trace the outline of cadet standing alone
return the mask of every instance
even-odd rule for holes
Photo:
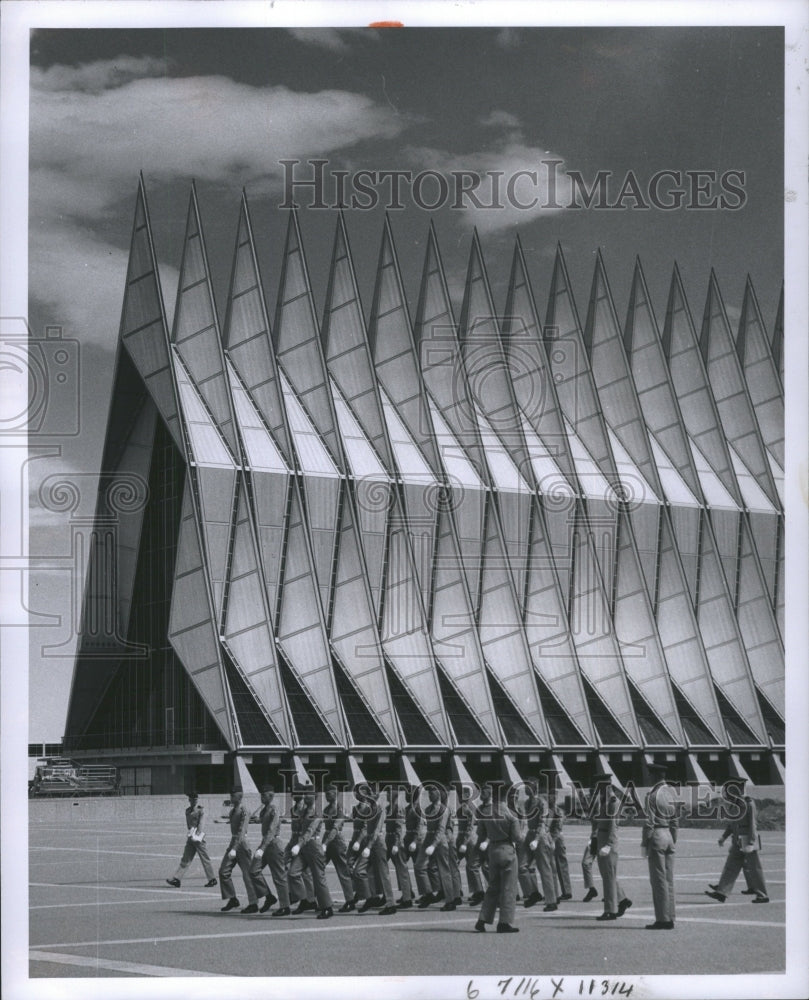
[[[666,768],[663,764],[652,763],[647,766],[657,783],[646,796],[645,807],[646,817],[643,828],[641,843],[642,853],[648,858],[649,874],[655,912],[655,923],[646,925],[646,929],[674,929],[675,916],[674,865],[675,845],[677,837],[677,803],[672,789],[665,781]]]
[[[208,852],[207,847],[204,842],[204,834],[202,827],[204,812],[204,808],[196,791],[188,792],[189,804],[185,811],[185,817],[188,834],[184,850],[178,869],[173,877],[166,880],[169,885],[180,889],[182,877],[196,854],[199,857],[208,880],[205,884],[206,888],[216,886],[217,882]]]

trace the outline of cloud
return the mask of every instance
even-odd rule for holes
[[[495,127],[520,128],[520,123],[516,116],[509,112],[502,110],[492,110],[490,113],[482,117],[479,122],[483,127]]]
[[[166,76],[167,64],[166,60],[153,57],[136,57],[123,55],[111,60],[100,60],[74,67],[58,64],[52,66],[45,70],[35,69],[32,74],[32,85],[40,90],[55,91],[77,91],[95,93],[121,86],[135,79]]]
[[[496,44],[502,48],[511,49],[518,47],[521,43],[521,38],[518,29],[508,27],[500,30],[495,36]]]
[[[343,29],[329,28],[290,28],[289,33],[299,42],[341,54],[347,53],[350,49],[347,39],[356,38],[377,42],[379,41],[379,32],[363,28],[347,28]]]

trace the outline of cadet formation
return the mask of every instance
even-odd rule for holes
[[[223,912],[261,913],[280,918],[312,911],[321,921],[334,917],[335,905],[326,878],[327,865],[333,866],[343,897],[337,913],[376,911],[380,917],[395,915],[399,909],[426,909],[438,903],[443,913],[465,904],[481,908],[473,929],[481,934],[496,920],[497,933],[516,933],[517,903],[527,909],[544,902],[543,912],[553,912],[573,898],[564,832],[565,812],[553,789],[541,794],[538,783],[524,783],[521,797],[498,781],[484,785],[476,802],[469,786],[461,789],[456,810],[450,807],[446,790],[436,785],[428,786],[426,806],[418,793],[407,796],[399,789],[374,791],[367,782],[355,785],[350,811],[344,811],[338,785],[327,785],[320,808],[312,785],[294,787],[290,812],[291,835],[285,844],[281,838],[281,817],[271,785],[261,789],[260,842],[254,851],[248,841],[250,817],[240,788],[231,790],[229,819],[230,839],[218,869]],[[674,788],[666,782],[664,765],[652,763],[649,770],[655,783],[646,796],[640,848],[648,864],[655,918],[646,930],[672,930],[675,926],[674,868],[678,806]],[[581,860],[586,903],[599,898],[592,871],[596,865],[603,884],[601,922],[617,921],[632,905],[619,880],[619,802],[612,774],[596,774],[589,806],[590,836]],[[753,903],[769,903],[760,857],[755,805],[751,797],[726,792],[727,815],[732,817],[718,843],[732,842],[719,882],[711,885],[705,895],[723,903],[743,871]],[[168,884],[178,889],[194,857],[199,856],[209,888],[218,885],[205,842],[204,809],[196,792],[191,792],[185,814],[187,837],[180,864]],[[232,878],[238,864],[248,903],[242,907]],[[461,868],[465,870],[468,895],[463,899]],[[399,898],[394,893],[391,868]]]

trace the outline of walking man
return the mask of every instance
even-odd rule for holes
[[[367,825],[374,813],[376,805],[371,788],[367,783],[359,783],[354,790],[354,795],[357,800],[352,810],[351,861],[349,861],[354,891],[354,902],[359,912],[365,912],[369,909],[382,905],[383,900],[377,896],[375,880],[370,861],[371,853]]]
[[[385,838],[387,857],[393,862],[398,888],[401,894],[396,906],[403,909],[412,908],[413,902],[413,890],[407,863],[408,853],[406,839],[406,813],[402,810],[399,789],[395,786],[392,790],[392,797],[389,810],[385,822]]]
[[[307,868],[311,874],[313,887],[318,909],[317,919],[327,919],[333,917],[333,904],[325,876],[325,859],[321,844],[321,836],[323,828],[323,818],[318,814],[313,787],[309,785],[304,792],[303,805],[299,816],[300,822],[300,831],[295,842],[289,848],[292,860],[289,871],[289,885],[297,898],[302,899],[306,894],[302,872]],[[296,912],[304,912],[312,907],[308,904],[302,911],[300,903]]]
[[[217,885],[217,880],[215,876],[208,851],[204,841],[205,834],[202,829],[204,813],[204,808],[196,791],[188,792],[189,805],[185,810],[185,817],[187,829],[187,837],[184,849],[178,868],[173,877],[166,880],[169,885],[180,889],[182,878],[195,855],[199,855],[207,880],[205,887],[212,887]]]
[[[280,903],[279,909],[273,911],[272,916],[286,916],[290,914],[290,905],[284,849],[279,839],[281,816],[273,802],[274,790],[272,786],[266,784],[261,791],[262,806],[260,817],[262,839],[254,854],[250,869],[250,874],[257,897],[265,896],[264,901],[260,909],[261,914],[267,912],[276,902]],[[273,882],[278,893],[278,899],[273,895],[261,871],[268,864]]]
[[[517,857],[516,850],[520,840],[519,820],[507,809],[499,786],[497,786],[490,804],[486,805],[485,812],[478,822],[478,841],[487,852],[489,861],[489,879],[483,902],[475,928],[476,932],[486,932],[486,925],[494,921],[495,914],[499,909],[499,921],[496,929],[498,933],[516,933],[519,929],[514,926],[516,910],[517,880]]]
[[[655,914],[655,922],[646,925],[646,929],[674,929],[675,916],[674,859],[678,825],[677,816],[677,804],[673,789],[665,781],[666,767],[661,763],[650,763],[648,768],[652,776],[657,782],[646,796],[645,807],[646,818],[642,829],[641,849],[648,862]]]
[[[324,831],[322,845],[326,863],[330,861],[335,868],[344,896],[344,902],[338,912],[349,912],[355,908],[355,897],[352,879],[347,860],[347,847],[341,833],[345,822],[345,816],[338,798],[339,790],[336,785],[332,784],[325,789],[326,802],[323,808]]]
[[[456,849],[456,835],[455,816],[453,811],[449,806],[447,789],[441,789],[441,800],[447,811],[447,825],[446,829],[447,839],[447,855],[451,878],[452,892],[449,898],[456,906],[462,904],[462,886],[459,863],[459,859]]]
[[[484,894],[481,878],[480,856],[477,845],[476,830],[476,810],[472,800],[473,789],[469,786],[463,786],[461,802],[456,813],[456,850],[459,860],[465,860],[469,904],[475,906],[481,904]]]
[[[736,815],[728,824],[717,842],[721,847],[730,836],[731,846],[718,884],[704,894],[722,903],[732,891],[739,873],[745,868],[749,888],[755,891],[753,903],[768,903],[769,897],[759,854],[759,838],[757,830],[755,801],[748,795],[740,799],[738,786],[730,783],[724,787],[724,797]]]
[[[618,859],[618,838],[617,833],[619,804],[611,783],[611,775],[601,773],[596,776],[595,817],[597,859],[603,883],[604,911],[596,919],[600,921],[610,921],[618,919],[632,904],[623,891],[617,879]]]
[[[227,904],[220,909],[225,913],[240,906],[231,876],[236,863],[240,867],[248,898],[248,905],[240,911],[244,913],[258,913],[257,898],[250,872],[252,853],[246,838],[249,816],[247,809],[242,803],[243,793],[242,789],[235,789],[230,792],[231,809],[228,817],[231,831],[231,839],[221,862],[219,873],[221,897]]]
[[[385,841],[387,809],[385,790],[380,790],[375,803],[375,808],[366,823],[365,832],[365,845],[362,854],[369,850],[369,866],[373,874],[375,884],[383,897],[384,905],[379,911],[379,915],[392,915],[396,913],[395,900],[389,876],[387,851]],[[367,903],[361,909],[361,913],[370,908]]]
[[[572,894],[565,839],[563,833],[564,820],[566,815],[564,806],[557,801],[557,792],[555,787],[550,787],[549,792],[549,806],[550,820],[549,833],[553,846],[555,868],[561,893],[557,896],[559,901],[572,900]]]
[[[519,820],[523,837],[517,851],[518,869],[518,881],[525,908],[530,908],[543,899],[537,882],[535,852],[539,848],[538,829],[539,825],[545,823],[540,811],[540,803],[535,784],[532,782],[527,784],[527,798],[521,811],[522,815]],[[555,894],[548,899],[555,901]]]
[[[406,849],[406,855],[405,860],[412,859],[413,863],[416,886],[419,896],[417,903],[420,907],[426,899],[426,906],[435,901],[432,897],[432,887],[428,873],[419,871],[416,865],[418,856],[426,831],[426,821],[419,801],[420,789],[413,789],[410,796],[405,812],[405,826],[404,841]]]
[[[453,892],[452,874],[449,866],[447,836],[448,808],[442,800],[441,791],[435,784],[428,789],[429,803],[425,809],[426,831],[424,839],[420,845],[415,865],[417,879],[421,878],[421,884],[429,884],[429,869],[431,858],[435,855],[439,879],[445,900],[444,904],[441,908],[441,912],[452,911],[456,909]],[[432,893],[422,896],[422,901],[418,904],[421,909],[427,908],[434,899]]]
[[[303,818],[305,814],[305,808],[303,800],[303,791],[297,783],[293,785],[292,798],[292,803],[290,811],[291,829],[290,839],[285,848],[284,857],[285,866],[288,874],[293,860],[292,848],[298,843],[302,830]],[[302,872],[301,894],[297,896],[290,881],[289,886],[290,903],[297,901],[298,905],[293,913],[297,915],[307,911],[316,909],[315,897],[311,873],[307,867]]]
[[[592,818],[590,838],[584,849],[581,864],[584,886],[587,891],[583,898],[583,902],[589,902],[597,897],[598,895],[592,873],[593,867],[597,854],[597,849],[596,822]]]

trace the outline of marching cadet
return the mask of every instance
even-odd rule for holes
[[[398,888],[401,894],[396,907],[404,909],[411,908],[413,904],[413,891],[407,864],[408,854],[406,840],[406,815],[401,805],[399,788],[395,787],[392,790],[390,806],[385,822],[385,839],[387,858],[393,862]]]
[[[306,812],[306,808],[303,799],[303,790],[295,783],[292,793],[292,803],[290,811],[291,825],[291,835],[284,852],[285,865],[288,874],[296,854],[292,854],[292,849],[298,844],[301,833]],[[302,883],[300,895],[296,891],[290,879],[288,880],[290,901],[298,903],[296,910],[292,912],[296,915],[316,908],[314,889],[311,872],[308,868],[304,868],[301,873]]]
[[[480,833],[480,818],[486,815],[491,815],[492,804],[493,786],[486,782],[481,788],[480,793],[480,803],[476,809],[477,823],[477,844],[481,867],[481,872],[487,884],[489,880],[488,855],[487,848],[481,840]]]
[[[558,896],[558,901],[572,900],[572,895],[565,839],[562,831],[566,814],[563,804],[558,803],[556,790],[553,786],[549,791],[549,805],[550,819],[549,834],[553,844],[555,867],[559,885],[562,891]]]
[[[514,933],[520,930],[513,925],[516,912],[517,878],[517,864],[516,849],[520,841],[520,831],[517,819],[504,804],[499,785],[495,791],[496,798],[487,801],[480,809],[477,834],[481,849],[487,852],[489,860],[489,879],[483,902],[475,928],[476,932],[486,932],[486,924],[494,922],[495,913],[498,909],[500,918],[496,929],[498,933]]]
[[[616,920],[632,905],[632,901],[626,897],[617,879],[618,856],[617,843],[617,835],[619,804],[611,783],[611,775],[604,773],[595,776],[595,828],[597,859],[603,883],[604,911],[595,920],[608,921]]]
[[[674,929],[675,916],[674,864],[675,846],[677,838],[677,803],[672,787],[665,782],[666,767],[662,764],[653,762],[647,766],[657,784],[647,794],[645,802],[645,818],[641,840],[641,849],[648,862],[655,914],[655,922],[646,925],[646,929]]]
[[[756,807],[751,796],[745,795],[741,799],[738,794],[738,786],[730,783],[724,787],[724,798],[740,814],[728,823],[718,841],[721,847],[730,836],[731,846],[718,884],[705,894],[722,903],[732,891],[737,878],[743,867],[746,869],[749,887],[755,891],[753,903],[768,903],[769,897],[759,855],[759,838],[757,830]]]
[[[441,789],[441,800],[447,810],[447,824],[446,828],[447,840],[447,854],[452,886],[452,893],[450,897],[456,906],[461,905],[463,901],[462,894],[462,886],[459,863],[456,847],[456,836],[455,815],[448,803],[448,794],[446,789]]]
[[[359,783],[354,790],[354,795],[357,800],[352,810],[352,821],[353,825],[351,841],[352,860],[349,861],[354,891],[354,902],[360,913],[382,905],[383,900],[377,895],[375,879],[370,863],[371,851],[368,843],[367,824],[375,812],[376,805],[370,786],[366,783]],[[363,904],[359,905],[361,899]]]
[[[421,907],[426,899],[426,906],[435,901],[429,874],[417,868],[417,859],[426,831],[426,822],[424,814],[419,802],[420,789],[413,789],[405,813],[405,827],[404,840],[407,852],[406,859],[412,859],[417,890],[420,893],[416,903]]]
[[[544,898],[538,887],[536,871],[535,852],[538,847],[537,827],[543,820],[540,815],[539,798],[533,782],[526,783],[527,799],[518,814],[521,834],[521,841],[517,849],[518,881],[523,898],[523,906],[528,909]],[[555,892],[548,900],[556,900]],[[516,808],[516,800],[512,804]]]
[[[545,901],[543,912],[555,912],[558,908],[558,904],[565,896],[560,896],[557,878],[556,845],[551,833],[553,818],[550,805],[545,795],[539,793],[536,804],[537,818],[533,839],[529,845],[537,862]]]
[[[264,785],[261,791],[262,808],[259,815],[262,839],[254,854],[250,869],[250,874],[257,897],[265,896],[264,902],[260,909],[261,914],[266,912],[278,901],[281,906],[270,915],[275,916],[286,916],[290,914],[290,905],[284,849],[279,839],[281,816],[274,803],[274,788],[270,785]],[[273,882],[278,894],[278,900],[271,892],[262,872],[264,865],[269,865]]]
[[[477,845],[476,830],[476,810],[472,801],[473,789],[469,786],[463,786],[461,800],[456,813],[456,831],[455,846],[458,858],[465,860],[469,904],[474,906],[481,903],[484,895],[481,877],[480,857]]]
[[[331,861],[337,874],[344,896],[344,902],[337,912],[349,912],[355,908],[354,887],[347,860],[347,847],[341,833],[345,822],[345,816],[338,799],[339,790],[336,785],[332,784],[325,789],[326,802],[323,808],[324,831],[322,843],[322,847],[326,862]]]
[[[431,857],[435,855],[441,887],[446,901],[441,908],[441,912],[452,911],[456,909],[453,892],[452,876],[449,866],[447,836],[446,830],[449,811],[446,804],[442,800],[441,792],[438,786],[431,785],[428,793],[430,801],[425,810],[426,830],[424,839],[419,847],[415,865],[417,879],[422,875],[422,882],[429,879],[428,871]],[[427,908],[434,899],[434,894],[424,895],[418,905],[422,909]]]
[[[303,870],[308,868],[311,873],[312,881],[318,909],[317,919],[327,919],[333,917],[333,903],[327,884],[325,874],[325,858],[322,850],[321,839],[323,820],[319,814],[316,806],[314,789],[309,785],[304,793],[303,806],[300,812],[300,832],[295,843],[290,848],[290,853],[293,859],[288,874],[290,887],[299,899],[306,893],[302,875]],[[302,911],[300,903],[295,913],[304,911],[313,907],[307,905]]]
[[[598,896],[592,873],[593,865],[597,855],[597,845],[596,822],[593,817],[591,824],[591,831],[590,838],[584,849],[581,863],[584,885],[587,891],[585,896],[582,902],[589,902]]]
[[[226,905],[220,909],[224,912],[240,907],[231,876],[234,867],[237,862],[241,870],[248,898],[248,905],[241,910],[242,913],[258,913],[257,898],[250,873],[250,867],[252,860],[252,853],[246,838],[246,834],[249,821],[249,814],[242,802],[243,794],[242,789],[233,789],[230,794],[231,809],[228,817],[231,831],[231,839],[223,857],[219,871],[221,898],[226,901]]]
[[[392,915],[396,913],[395,901],[389,875],[387,852],[385,844],[386,821],[387,813],[386,792],[380,789],[371,815],[366,822],[362,855],[368,858],[370,868],[373,873],[375,883],[381,891],[385,906],[379,910],[379,915]],[[370,908],[367,900],[359,912],[364,912]]]
[[[204,812],[204,808],[196,791],[188,792],[189,805],[185,810],[185,818],[187,830],[187,838],[183,853],[177,870],[172,878],[166,879],[167,884],[180,889],[182,877],[196,854],[199,857],[208,880],[205,885],[206,888],[218,885],[205,842],[202,827]]]

